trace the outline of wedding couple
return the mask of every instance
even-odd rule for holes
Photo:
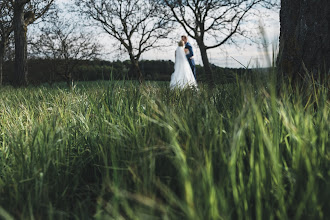
[[[197,88],[196,75],[196,71],[194,59],[194,55],[192,47],[188,40],[187,36],[183,35],[182,37],[181,35],[181,41],[179,41],[178,46],[178,47],[175,52],[175,63],[174,70],[175,70],[171,77],[170,86],[171,89],[177,88],[181,89],[189,87],[192,87]]]

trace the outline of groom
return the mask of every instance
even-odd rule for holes
[[[189,53],[186,54],[186,56],[190,65],[191,68],[194,76],[196,80],[196,70],[194,58],[193,56],[194,56],[193,50],[191,45],[188,41],[188,37],[186,35],[182,35],[181,38],[182,42],[183,40],[185,44],[185,49],[188,49]]]

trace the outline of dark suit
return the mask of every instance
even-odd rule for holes
[[[188,49],[189,51],[189,52],[186,56],[190,65],[191,68],[194,76],[196,80],[196,71],[195,62],[193,58],[192,59],[190,58],[194,56],[194,55],[192,47],[190,43],[188,41],[185,45],[185,49]]]

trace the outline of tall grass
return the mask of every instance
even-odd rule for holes
[[[326,219],[330,214],[328,207],[330,200],[330,146],[329,93],[325,87],[312,88],[309,96],[298,91],[293,93],[288,88],[278,97],[273,85],[254,86],[250,83],[244,83],[221,85],[211,91],[201,84],[199,90],[170,91],[167,84],[147,83],[142,86],[127,82],[98,82],[78,85],[73,91],[62,88],[35,87],[20,89],[0,88],[0,218],[32,219],[242,219]]]

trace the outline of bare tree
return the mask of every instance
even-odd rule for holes
[[[10,8],[8,1],[1,0],[0,3],[0,85],[2,85],[3,79],[3,66],[5,53],[7,46],[9,42],[9,39],[12,33],[13,29],[12,20],[13,22],[13,14]]]
[[[90,60],[96,58],[100,49],[100,45],[93,39],[93,35],[82,29],[78,22],[73,20],[74,18],[66,16],[58,9],[50,16],[49,16],[41,28],[41,34],[35,35],[29,44],[31,45],[31,52],[35,55],[44,57],[52,61],[51,63],[52,75],[50,79],[50,84],[53,83],[55,76],[60,76],[66,81],[69,87],[72,87],[74,69],[80,60]]]
[[[18,86],[25,85],[27,84],[27,76],[28,72],[27,67],[27,29],[28,25],[32,23],[44,15],[49,9],[52,4],[55,0],[7,0],[10,4],[11,9],[13,12],[13,26],[15,42],[15,79],[16,79],[14,83]]]
[[[256,6],[260,5],[267,6],[275,5],[270,1],[266,0],[164,0],[165,5],[169,8],[174,18],[184,29],[188,36],[195,40],[199,47],[205,71],[212,76],[212,69],[208,58],[207,51],[221,46],[233,39],[233,35],[245,35],[244,29],[241,28],[242,22],[246,20],[248,16]]]
[[[119,42],[121,46],[123,46],[128,54],[131,62],[131,68],[130,72],[136,76],[141,82],[143,77],[139,67],[139,60],[142,54],[148,50],[157,48],[159,46],[159,40],[166,38],[170,30],[168,20],[165,15],[161,12],[161,8],[157,0],[77,0],[76,3],[80,8],[81,12],[87,16],[97,22],[97,24],[103,28],[103,30]]]

